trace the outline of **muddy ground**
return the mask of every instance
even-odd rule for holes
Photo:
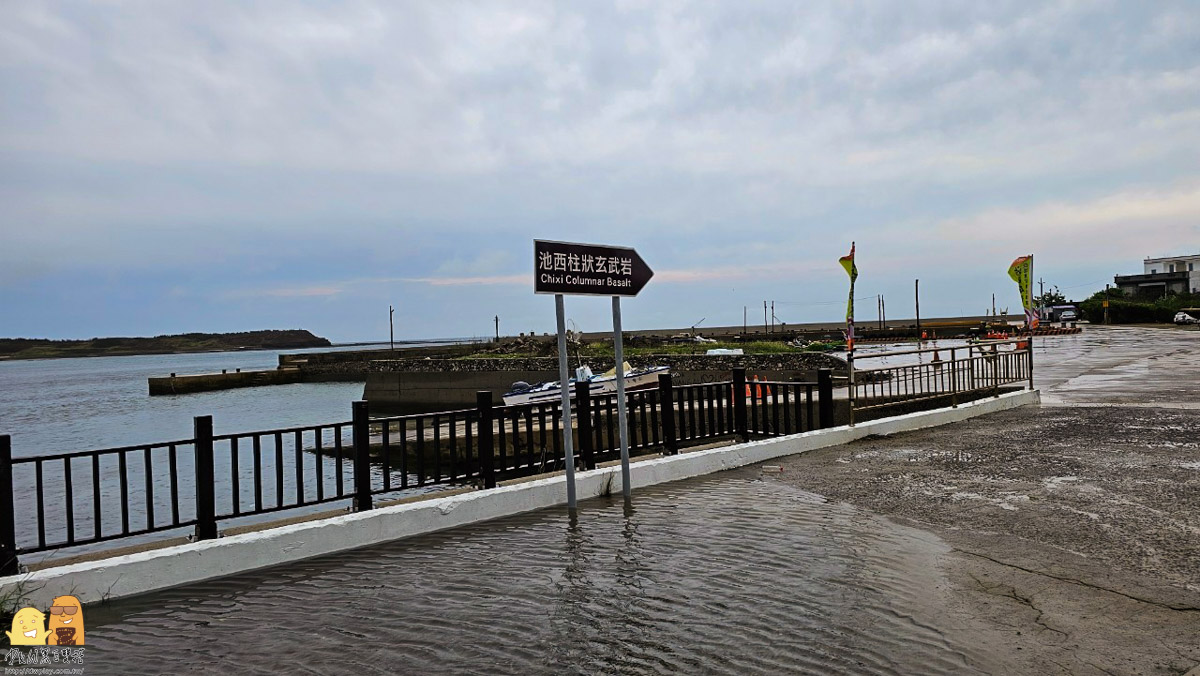
[[[1091,329],[1085,336],[1039,346],[1044,404],[986,416],[955,425],[861,441],[784,459],[784,472],[770,477],[934,532],[953,546],[945,561],[953,599],[970,632],[1006,665],[1004,673],[1182,674],[1200,668],[1200,400],[1200,334],[1139,329]]]

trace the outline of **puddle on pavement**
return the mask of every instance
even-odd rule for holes
[[[88,673],[196,670],[428,673],[867,673],[973,674],[987,663],[942,601],[947,585],[938,564],[949,548],[933,535],[897,525],[844,504],[833,504],[748,469],[639,491],[631,511],[617,498],[584,501],[574,524],[564,509],[546,510],[172,590],[88,609]]]

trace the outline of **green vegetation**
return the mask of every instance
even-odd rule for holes
[[[0,359],[25,359],[163,354],[195,352],[228,351],[246,349],[290,349],[331,346],[330,341],[316,336],[305,330],[265,330],[248,332],[217,334],[195,333],[149,337],[94,338],[89,340],[62,340],[11,338],[0,338]]]
[[[1171,294],[1152,301],[1130,298],[1118,289],[1109,289],[1106,294],[1109,301],[1109,321],[1116,324],[1127,323],[1172,323],[1175,314],[1185,307],[1200,307],[1200,294]],[[1079,307],[1083,318],[1092,323],[1102,323],[1104,319],[1103,300],[1107,297],[1104,290],[1097,292],[1081,303]]]
[[[1034,297],[1034,302],[1035,306],[1044,306],[1048,307],[1065,303],[1066,299],[1057,286],[1053,286],[1051,290]]]

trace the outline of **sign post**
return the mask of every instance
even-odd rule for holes
[[[616,379],[622,470],[623,496],[630,498],[630,480],[627,413],[625,395],[623,345],[620,298],[636,296],[654,274],[635,250],[630,248],[539,240],[534,240],[535,293],[555,295],[558,337],[560,385],[563,411],[568,508],[574,511],[576,504],[570,399],[563,295],[612,296]]]
[[[559,355],[559,371],[563,427],[563,449],[564,447],[568,506],[570,510],[576,509],[576,489],[574,477],[575,464],[574,460],[571,406],[565,328],[564,296],[560,293],[555,295],[557,330],[557,340]]]
[[[628,432],[624,376],[623,337],[621,318],[621,297],[614,295],[612,301],[614,344],[614,352],[616,368],[616,382],[619,428],[619,438],[622,473],[622,492],[625,500],[629,500],[631,496],[629,459]]]

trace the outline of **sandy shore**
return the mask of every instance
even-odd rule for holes
[[[1005,665],[999,673],[1183,674],[1200,666],[1200,404],[1200,334],[1142,329],[1093,329],[1083,336],[1048,340],[1039,353],[1046,404],[987,416],[953,426],[872,439],[786,459],[777,480],[882,514],[895,521],[933,531],[953,548],[943,558],[951,609],[977,644]]]

